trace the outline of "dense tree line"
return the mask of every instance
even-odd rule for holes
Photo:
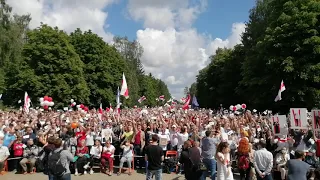
[[[16,106],[18,100],[23,98],[24,92],[27,91],[34,105],[38,105],[38,98],[47,95],[51,96],[59,108],[69,104],[70,99],[74,99],[76,102],[85,104],[95,108],[101,103],[108,107],[110,102],[115,107],[115,98],[118,86],[121,89],[122,73],[125,73],[129,89],[130,99],[121,99],[125,106],[131,107],[138,104],[137,100],[144,95],[148,98],[142,105],[157,105],[156,98],[163,94],[169,99],[171,97],[166,84],[162,81],[149,74],[145,74],[140,60],[143,52],[143,49],[137,41],[130,41],[124,37],[115,37],[112,45],[108,44],[100,37],[89,30],[84,32],[77,28],[72,34],[68,34],[57,27],[51,27],[42,23],[38,29],[28,29],[28,25],[31,19],[29,15],[18,16],[12,14],[12,8],[8,6],[4,0],[0,0],[0,93],[3,93],[2,100],[5,105]]]
[[[291,107],[306,107],[310,109],[315,107],[319,107],[320,95],[320,2],[316,0],[258,0],[255,6],[250,11],[249,20],[246,24],[246,29],[242,36],[242,43],[231,49],[218,49],[215,55],[211,56],[211,62],[205,68],[200,71],[196,81],[193,85],[193,92],[197,95],[200,106],[215,108],[222,104],[226,107],[235,104],[242,103],[246,103],[249,107],[264,110],[268,108],[279,111],[287,111]],[[278,92],[280,85],[282,78],[286,86],[286,90],[282,95],[282,101],[275,103],[274,100]]]

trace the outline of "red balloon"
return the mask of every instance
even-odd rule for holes
[[[48,110],[48,106],[46,105],[43,106],[44,110]]]
[[[84,107],[84,110],[87,111],[90,109],[88,107]]]
[[[44,96],[44,101],[48,101],[49,96],[48,98],[48,96]]]
[[[243,104],[241,105],[242,109],[246,109],[246,104]]]
[[[233,111],[236,111],[237,109],[237,107],[235,105],[233,108]]]
[[[80,104],[80,108],[83,109],[84,109],[85,106],[82,104]]]
[[[48,97],[48,101],[51,102],[52,102],[53,98],[52,100],[52,97]]]

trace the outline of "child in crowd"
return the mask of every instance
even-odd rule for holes
[[[23,157],[23,151],[25,146],[22,142],[22,138],[20,137],[18,137],[14,143],[13,145],[14,157],[15,158],[17,158],[12,161],[14,161],[13,163],[14,167],[14,171],[17,171],[20,165],[19,164],[19,163],[21,159],[19,158]]]

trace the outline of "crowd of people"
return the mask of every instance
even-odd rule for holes
[[[269,114],[260,115],[248,110],[238,113],[222,111],[213,111],[208,109],[186,110],[175,108],[158,107],[156,108],[140,108],[124,109],[117,113],[111,109],[101,112],[93,109],[86,112],[74,110],[62,111],[44,111],[40,109],[30,109],[29,113],[18,111],[0,111],[0,170],[2,175],[9,171],[25,174],[32,174],[40,171],[48,175],[49,180],[71,180],[71,174],[77,175],[90,175],[95,173],[94,167],[98,166],[101,172],[105,173],[109,176],[116,175],[123,175],[123,169],[127,169],[126,174],[131,175],[134,169],[145,169],[147,180],[152,179],[161,180],[164,172],[184,173],[187,180],[205,179],[208,177],[213,180],[234,180],[233,173],[239,171],[241,180],[268,180],[272,179],[305,180],[312,178],[319,179],[318,166],[317,138],[311,129],[297,130],[288,129],[288,133],[280,137],[274,135]]]

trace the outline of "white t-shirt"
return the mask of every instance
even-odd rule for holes
[[[178,137],[178,133],[176,132],[171,132],[170,135],[170,141],[172,146],[177,146],[179,141]]]
[[[106,145],[103,149],[103,152],[106,152],[107,154],[111,154],[112,151],[116,149],[115,148],[113,145],[110,145],[110,147],[106,147]],[[114,157],[114,154],[112,154],[111,157]],[[109,151],[109,152],[106,151],[110,150]]]
[[[159,145],[163,150],[164,151],[168,150],[167,149],[167,144],[163,145],[165,144],[162,144],[162,142],[166,142],[170,141],[169,135],[165,134],[158,134],[159,140]]]
[[[10,155],[10,153],[7,147],[2,145],[0,148],[0,161],[3,161],[5,157]]]
[[[90,154],[93,155],[94,158],[100,159],[102,151],[102,146],[101,146],[98,148],[97,146],[93,146],[90,151]]]
[[[91,133],[86,135],[86,146],[93,146],[94,144],[94,136],[93,138],[94,133],[92,131]]]
[[[190,134],[186,133],[181,134],[183,133],[178,133],[178,141],[179,139],[178,144],[178,148],[181,148],[183,146],[184,142],[188,140],[189,139],[189,135]]]

